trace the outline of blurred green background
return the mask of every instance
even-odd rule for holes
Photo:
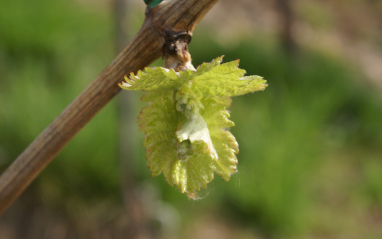
[[[230,111],[236,126],[231,129],[240,144],[238,171],[228,183],[218,177],[201,193],[202,199],[194,202],[167,184],[162,176],[152,178],[146,166],[142,144],[143,135],[139,133],[135,120],[128,125],[130,132],[120,132],[122,110],[118,106],[123,99],[114,99],[77,135],[6,212],[0,218],[0,239],[143,238],[315,238],[382,238],[382,7],[380,0],[321,0],[243,0],[237,1],[221,0],[197,27],[190,48],[194,65],[209,61],[218,56],[225,55],[225,61],[240,59],[240,66],[250,74],[262,75],[270,85],[264,92],[234,98]],[[115,1],[65,0],[50,1],[46,0],[0,0],[0,173],[4,170],[29,144],[117,55],[119,29]],[[138,30],[144,19],[144,3],[140,0],[127,0],[121,24],[130,38]],[[128,114],[135,119],[143,105],[139,100],[140,95],[122,92],[117,96],[132,99]],[[120,134],[134,137],[126,143],[133,152],[127,157],[120,157]],[[164,64],[160,59],[155,65]]]

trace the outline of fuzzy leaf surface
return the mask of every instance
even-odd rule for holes
[[[227,181],[236,171],[238,147],[235,137],[227,130],[235,124],[229,120],[230,115],[226,109],[231,103],[231,97],[265,89],[267,85],[261,76],[244,76],[246,72],[238,67],[239,60],[222,64],[222,57],[218,57],[210,63],[204,63],[198,67],[196,71],[187,70],[183,72],[178,72],[160,67],[152,68],[145,68],[144,72],[140,71],[136,75],[132,75],[119,85],[125,90],[140,90],[148,92],[141,100],[149,103],[148,107],[143,108],[138,118],[140,128],[145,134],[144,145],[146,149],[147,164],[153,176],[163,174],[170,186],[176,185],[181,192],[194,199],[201,187],[206,188],[208,183],[213,179],[215,172]]]

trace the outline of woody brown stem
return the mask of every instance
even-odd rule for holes
[[[138,33],[130,43],[125,48],[85,90],[31,143],[0,177],[0,214],[8,207],[41,172],[62,149],[92,118],[100,110],[120,91],[118,83],[122,81],[123,76],[143,68],[161,56],[164,42],[164,34],[161,29],[169,29],[176,32],[184,31],[192,33],[193,29],[201,19],[213,6],[218,0],[174,0],[170,1],[166,1],[150,10],[146,16],[146,19]],[[160,30],[157,26],[162,26]]]
[[[190,43],[192,35],[190,32],[182,31],[178,32],[170,31],[165,31],[165,42],[163,46],[163,57],[165,61],[165,68],[172,68],[176,71],[183,71],[187,69],[196,70],[191,63],[191,56],[188,51],[188,44]]]

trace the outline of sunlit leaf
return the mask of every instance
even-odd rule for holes
[[[146,149],[147,164],[153,176],[158,175],[162,173],[171,186],[176,185],[180,191],[193,198],[201,187],[206,188],[208,183],[214,178],[214,172],[228,181],[231,175],[236,172],[238,145],[234,136],[227,130],[235,124],[229,120],[229,114],[226,109],[231,103],[230,97],[266,89],[267,83],[261,76],[244,76],[246,71],[238,68],[239,61],[234,61],[222,64],[222,57],[218,57],[210,63],[204,63],[195,71],[189,70],[178,72],[160,67],[149,68],[132,75],[120,84],[121,88],[128,90],[140,90],[148,92],[142,99],[150,104],[142,110],[139,116],[139,127],[145,134],[144,145]]]

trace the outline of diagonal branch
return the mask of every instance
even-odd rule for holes
[[[147,66],[161,56],[164,42],[164,29],[176,31],[187,31],[192,32],[196,25],[218,0],[166,0],[161,4],[150,10],[146,16],[146,19],[138,33],[130,43],[82,93],[31,143],[0,177],[0,215],[7,208],[40,173],[45,167],[77,133],[84,126],[121,90],[117,83],[121,82],[124,76],[131,72],[135,72]]]

